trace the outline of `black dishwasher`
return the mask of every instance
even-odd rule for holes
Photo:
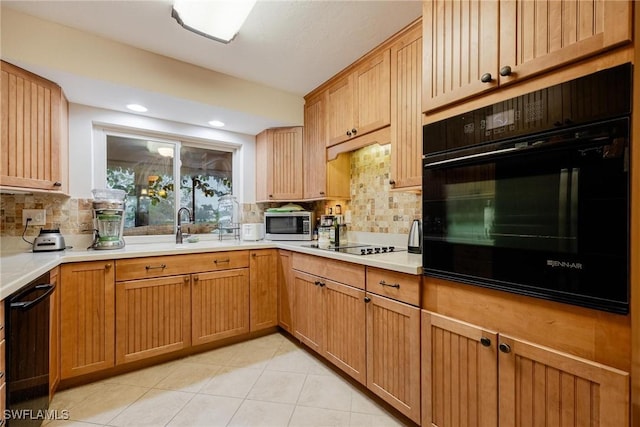
[[[49,280],[49,273],[46,273],[22,288],[5,300],[5,307],[7,331],[6,367],[7,377],[7,409],[6,416],[8,425],[13,427],[30,426],[40,426],[45,418],[49,400],[49,346],[50,312],[49,298],[55,287]]]

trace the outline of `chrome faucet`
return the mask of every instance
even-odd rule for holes
[[[186,207],[182,207],[178,210],[177,215],[177,225],[176,240],[176,244],[182,244],[183,242],[183,236],[181,228],[181,217],[184,210],[188,213],[189,221],[193,223],[193,219],[191,211],[187,208]]]

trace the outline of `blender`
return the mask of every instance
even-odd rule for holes
[[[93,216],[95,235],[94,242],[90,248],[97,249],[119,249],[125,246],[123,235],[125,207],[126,194],[125,191],[116,189],[94,189],[92,192],[94,198],[93,205]]]

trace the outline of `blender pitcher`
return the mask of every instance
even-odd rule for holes
[[[124,220],[126,193],[122,190],[110,189],[94,189],[92,191],[94,198],[93,207],[93,211],[95,234],[95,238],[91,247],[95,249],[116,249],[123,248],[125,244],[123,237]]]

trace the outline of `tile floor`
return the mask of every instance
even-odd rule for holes
[[[399,426],[403,424],[366,395],[286,337],[277,333],[103,380],[83,386],[57,392],[49,408],[60,412],[67,409],[70,419],[46,422],[47,427],[74,426],[239,426]]]

